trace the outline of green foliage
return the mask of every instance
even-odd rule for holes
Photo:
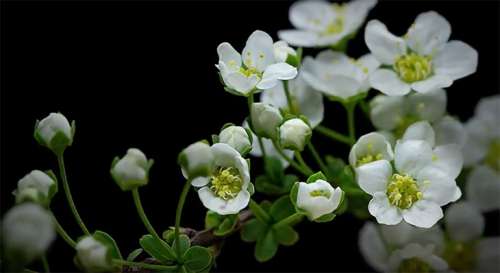
[[[139,241],[140,245],[144,250],[146,252],[152,257],[156,259],[162,263],[167,265],[172,264],[175,260],[175,254],[172,248],[166,243],[157,239],[153,236],[148,234],[141,237]]]
[[[214,235],[219,236],[225,236],[230,234],[235,228],[238,221],[238,214],[230,215],[220,215],[212,211],[208,211],[205,218],[205,229],[213,229]]]
[[[184,234],[180,234],[179,237],[179,243],[175,239],[172,245],[172,248],[175,252],[177,249],[177,244],[179,244],[180,248],[180,252],[182,257],[190,247],[190,240],[188,236]]]
[[[307,181],[305,182],[309,183],[312,183],[318,180],[321,180],[328,181],[327,177],[320,171],[320,172],[315,173],[308,177]]]
[[[94,239],[104,244],[109,250],[109,254],[112,259],[118,259],[122,260],[123,259],[119,249],[115,241],[110,235],[105,232],[101,231],[96,231],[92,236]]]
[[[130,253],[127,257],[127,261],[134,261],[139,255],[143,253],[143,249],[141,248],[137,248],[139,249],[136,249]]]
[[[270,195],[281,195],[285,194],[289,192],[294,182],[295,182],[299,179],[295,175],[285,174],[283,166],[281,161],[274,157],[267,157],[265,161],[265,167],[264,165],[265,174],[257,177],[255,185],[257,191],[263,193]]]
[[[208,270],[212,263],[213,257],[212,259],[212,254],[209,249],[199,246],[194,246],[189,248],[186,252],[183,257],[184,262],[184,266],[187,272],[200,272]]]

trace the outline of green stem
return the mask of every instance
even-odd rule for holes
[[[347,113],[348,127],[349,134],[349,138],[351,142],[351,146],[352,145],[354,144],[356,139],[355,132],[354,112],[356,104],[354,103],[349,103],[344,105],[346,109]]]
[[[367,118],[370,118],[370,107],[366,102],[365,100],[361,100],[360,103],[360,107],[365,115],[366,115]]]
[[[74,202],[72,196],[67,178],[65,167],[64,158],[63,154],[61,154],[57,156],[58,164],[59,166],[60,176],[62,180],[63,187],[68,203],[76,221],[86,235],[90,235],[89,231],[82,220],[78,212]]]
[[[59,235],[65,242],[73,248],[77,247],[76,246],[76,243],[67,233],[57,220],[53,214],[52,213],[52,217],[54,222],[56,226],[56,230]]]
[[[176,243],[176,251],[177,257],[178,259],[182,259],[181,251],[180,238],[180,225],[182,216],[182,212],[185,201],[188,193],[191,186],[191,180],[188,179],[185,184],[181,193],[177,207],[176,213],[175,224],[175,229],[174,231]]]
[[[250,201],[249,206],[253,214],[254,214],[256,218],[265,223],[269,223],[271,220],[271,218],[267,212],[256,202],[252,199],[250,199]]]
[[[293,105],[293,103],[291,95],[289,89],[288,81],[282,81],[283,83],[284,91],[287,101],[290,113],[294,115],[298,114],[297,112],[296,114],[295,108]]]
[[[286,155],[276,142],[277,141],[273,141],[273,144],[279,155],[288,162],[289,162],[291,166],[301,173],[306,176],[310,176],[312,173],[305,169],[304,168],[289,157]]]
[[[295,150],[295,155],[300,165],[310,173],[314,173],[313,171],[307,164],[303,158],[300,152],[296,151]]]
[[[327,167],[311,141],[307,144],[307,146],[314,158],[317,163],[324,174],[326,175],[327,171]]]
[[[278,228],[286,225],[291,226],[301,221],[303,217],[303,215],[298,213],[295,213],[283,219],[274,225],[273,227]]]
[[[143,208],[139,193],[137,188],[136,188],[132,190],[133,199],[139,216],[144,225],[150,234],[154,236],[157,240],[161,242],[162,240],[151,224],[146,215]]]
[[[50,269],[46,254],[45,254],[43,255],[42,255],[41,259],[44,270],[44,272],[49,273],[50,273]]]
[[[123,266],[123,265],[131,267],[139,267],[145,269],[159,270],[165,271],[169,271],[177,269],[177,266],[160,265],[136,262],[126,261],[118,259],[113,259],[113,263],[117,265]]]
[[[318,132],[324,135],[325,136],[337,141],[350,145],[354,144],[352,143],[350,138],[333,130],[328,128],[321,125],[319,125],[314,129]]]

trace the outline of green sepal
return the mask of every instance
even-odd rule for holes
[[[190,272],[200,272],[207,269],[207,267],[211,266],[212,260],[212,254],[210,250],[204,247],[198,246],[193,246],[187,250],[183,257],[184,263],[184,267]]]
[[[250,220],[245,224],[243,226],[240,233],[242,241],[249,242],[254,242],[258,240],[263,234],[265,231],[267,227],[267,225],[259,220],[255,218]]]
[[[222,127],[220,131],[222,131],[227,128],[231,126],[237,126],[233,123],[225,123]]]
[[[162,233],[162,238],[168,243],[166,244],[172,245],[175,239],[175,232],[174,227],[172,227],[166,230]]]
[[[263,236],[258,240],[257,241],[254,254],[257,261],[262,263],[268,261],[274,257],[277,252],[278,247],[278,243],[274,237],[274,233],[272,229],[268,229]]]
[[[368,93],[369,92],[363,92],[353,96],[352,96],[346,99],[340,97],[334,96],[330,96],[326,97],[331,101],[336,102],[338,102],[346,106],[355,104],[361,100],[365,99],[367,97]]]
[[[212,143],[214,144],[219,143],[219,136],[215,134],[212,134],[211,139],[212,139]]]
[[[332,221],[336,216],[336,214],[332,213],[328,213],[330,214],[326,214],[312,221],[319,223],[323,223]]]
[[[141,248],[137,248],[139,249],[136,249],[129,254],[126,260],[132,262],[141,254],[143,253],[143,249]]]
[[[302,58],[303,49],[301,48],[297,48],[296,53],[295,55],[288,54],[287,56],[286,63],[287,63],[297,68],[299,68],[301,64]]]
[[[274,221],[276,223],[282,220],[295,213],[296,212],[293,204],[290,200],[289,196],[287,195],[276,200],[273,204],[270,209],[270,214]]]
[[[290,192],[290,199],[291,203],[296,207],[297,210],[297,204],[296,206],[298,192],[299,186],[299,182],[296,182],[292,187],[291,191]]]
[[[291,246],[298,242],[299,238],[299,234],[290,226],[286,225],[284,225],[277,228],[273,228],[274,236],[274,237],[279,244],[286,246]]]
[[[173,263],[176,259],[175,253],[171,247],[166,243],[157,239],[153,235],[148,234],[141,237],[139,241],[142,248],[150,255],[158,260],[164,264],[169,264]]]
[[[55,195],[58,191],[58,181],[57,177],[53,171],[52,170],[48,170],[44,172],[55,182],[49,189],[47,198],[48,200],[48,204],[50,204],[50,202]]]
[[[105,232],[99,230],[94,232],[92,236],[93,238],[106,246],[108,250],[107,255],[107,259],[110,265],[111,263],[112,265],[112,260],[115,259],[123,260],[123,258],[117,245],[115,241],[110,235]]]
[[[255,185],[254,187],[253,183],[249,183],[247,189],[248,193],[249,191],[250,196],[253,196],[255,192]]]
[[[228,215],[224,216],[212,211],[208,211],[205,218],[205,229],[213,229],[214,235],[219,236],[225,236],[231,233],[235,228],[238,221],[238,214]]]
[[[306,183],[312,183],[318,180],[321,180],[328,181],[327,177],[320,171],[320,172],[315,173],[308,177]]]

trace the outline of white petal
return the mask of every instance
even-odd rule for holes
[[[381,129],[390,131],[396,128],[401,119],[405,114],[405,109],[404,104],[405,98],[401,96],[395,96],[377,95],[370,103],[370,118],[372,122],[377,129]]]
[[[295,3],[290,7],[289,14],[289,18],[294,27],[301,29],[315,31],[320,31],[329,23],[333,15],[331,10],[332,8],[330,3],[323,1],[316,0],[314,1],[299,1]]]
[[[438,52],[433,60],[435,74],[439,75],[440,74],[445,75],[454,80],[468,76],[476,71],[478,62],[478,54],[476,50],[468,45],[460,41],[449,41],[439,53]]]
[[[407,36],[409,47],[421,55],[432,55],[442,48],[448,40],[451,34],[451,27],[448,21],[442,16],[434,11],[429,11],[418,15],[414,23],[408,31]]]
[[[278,32],[278,37],[283,40],[287,42],[291,45],[299,47],[312,47],[317,46],[318,35],[316,33],[312,32],[305,31],[299,30],[283,30]]]
[[[378,69],[371,74],[369,78],[370,85],[374,88],[387,95],[392,96],[400,96],[408,94],[410,91],[410,85],[402,81],[394,71],[387,69]]]
[[[241,56],[229,43],[225,42],[219,45],[217,49],[218,54],[219,58],[219,61],[225,63],[226,67],[231,71],[238,71],[241,65]]]
[[[379,61],[375,58],[373,54],[365,54],[357,60],[360,65],[367,69],[368,74],[371,73],[377,69],[381,65]]]
[[[461,242],[470,242],[479,238],[480,238],[483,233],[485,225],[485,220],[479,210],[474,206],[466,202],[460,202],[450,206],[445,213],[445,219],[446,229],[451,239]]]
[[[497,120],[500,115],[500,95],[496,95],[492,96],[481,98],[476,107],[475,114],[475,115],[489,123],[494,124],[496,124]]]
[[[376,192],[373,196],[369,203],[368,208],[370,214],[376,217],[378,223],[382,224],[391,225],[395,225],[401,222],[403,218],[399,210],[395,207],[390,204],[388,199],[385,193],[381,192]]]
[[[463,154],[467,156],[464,157],[464,162],[466,166],[471,166],[477,163],[483,159],[487,154],[490,148],[491,130],[492,129],[487,122],[477,117],[473,117],[465,123],[465,127],[467,134],[467,141],[463,148]]]
[[[369,11],[376,5],[377,1],[375,0],[354,0],[346,4],[344,19],[344,24],[345,32],[349,34],[359,29],[366,19]]]
[[[421,121],[413,124],[409,127],[406,130],[402,138],[403,141],[410,140],[421,140],[427,142],[432,147],[434,147],[435,143],[435,134],[433,129],[430,124],[426,121]]]
[[[500,237],[491,237],[489,238],[485,238],[480,240],[476,248],[478,254],[476,266],[476,272],[500,272]]]
[[[365,41],[367,45],[370,50],[379,61],[384,64],[392,65],[398,56],[404,55],[406,52],[406,45],[405,40],[401,38],[394,35],[389,32],[384,24],[377,20],[373,20],[367,23],[365,30]]]
[[[373,196],[376,192],[383,192],[386,190],[387,184],[392,174],[392,167],[388,160],[378,160],[361,166],[355,169],[357,181],[359,185],[363,190]]]
[[[451,178],[455,179],[460,173],[462,169],[463,165],[463,158],[462,153],[459,146],[455,144],[450,144],[446,145],[438,146],[433,150],[433,161],[432,165],[443,171],[448,174]]]
[[[211,147],[214,157],[216,166],[227,167],[233,167],[237,159],[237,158],[241,158],[241,156],[238,151],[237,151],[229,145],[224,143],[217,143],[211,146]]]
[[[263,72],[269,65],[275,62],[274,55],[273,41],[270,35],[260,30],[256,30],[250,35],[248,39],[242,55],[243,63],[248,67],[252,67],[256,68],[259,72]]]
[[[459,120],[450,116],[445,116],[437,122],[433,126],[436,136],[436,144],[437,146],[441,145],[454,144],[458,145],[460,149],[464,146],[467,140],[467,134],[463,125]]]
[[[436,74],[424,80],[412,83],[411,86],[412,89],[420,93],[427,93],[434,90],[451,86],[453,82],[450,78],[449,76],[442,74]]]
[[[242,190],[235,198],[227,201],[220,198],[213,194],[213,192],[207,187],[199,189],[198,194],[200,199],[205,207],[209,209],[214,211],[219,214],[222,215],[236,214],[247,206],[249,202],[250,198],[250,194],[246,190]]]
[[[367,263],[377,271],[382,272],[386,271],[388,259],[389,254],[384,242],[380,235],[380,232],[376,229],[380,227],[370,222],[367,222],[360,231],[359,236],[359,248],[363,257]]]
[[[259,81],[259,78],[255,75],[251,75],[250,77],[246,77],[246,76],[238,72],[234,72],[227,75],[225,79],[226,84],[231,88],[243,94],[246,94],[253,90],[256,86]]]
[[[490,168],[486,166],[476,166],[469,175],[467,179],[466,188],[466,193],[467,199],[481,210],[481,211],[486,212],[498,209],[500,208],[500,198],[498,198],[500,195],[500,175]]]
[[[446,111],[447,100],[447,96],[445,90],[441,89],[437,89],[426,93],[413,93],[408,95],[405,106],[408,110],[409,114],[418,117],[419,119],[426,120],[432,123],[432,122],[436,121],[442,117]]]
[[[408,174],[415,177],[421,169],[430,164],[432,157],[432,151],[431,147],[428,143],[424,141],[412,140],[406,141],[398,141],[395,148],[395,165],[397,170],[401,173]]]
[[[432,201],[438,205],[443,206],[456,199],[456,196],[455,196],[457,188],[456,182],[446,173],[432,166],[430,166],[421,170],[417,176],[417,183],[423,195],[424,200]]]
[[[299,108],[301,114],[305,115],[308,119],[311,126],[313,128],[320,124],[323,119],[324,115],[324,110],[323,97],[321,93],[316,91],[312,87],[307,84],[300,73],[295,80],[289,82],[290,93],[297,99]]]
[[[191,181],[191,185],[195,187],[202,187],[207,185],[210,181],[211,180],[207,177],[197,177]]]
[[[443,217],[443,213],[441,207],[433,202],[425,200],[420,200],[413,204],[412,207],[402,212],[404,220],[408,223],[418,227],[429,228],[436,224],[438,220],[439,220]]]
[[[278,80],[288,80],[292,79],[296,77],[298,72],[296,68],[286,63],[277,63],[268,66],[265,70],[263,76],[262,80],[257,84],[257,88],[262,89],[267,89],[271,88],[275,86],[279,83]]]
[[[386,140],[385,136],[377,132],[373,132],[368,134],[361,136],[358,140],[353,146],[349,155],[349,162],[353,167],[357,167],[357,161],[363,157],[368,155],[375,156],[380,155],[383,157],[378,160],[383,159],[388,161],[392,161],[394,156],[390,143]]]

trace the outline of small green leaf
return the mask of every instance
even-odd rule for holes
[[[266,158],[265,163],[265,167],[264,165],[265,172],[271,183],[276,184],[274,185],[279,185],[282,183],[284,174],[284,170],[282,164],[280,160],[274,157],[271,156]]]
[[[166,244],[172,245],[175,238],[175,232],[173,228],[172,228],[165,230],[162,234],[162,238],[168,243]]]
[[[283,219],[295,213],[295,209],[288,195],[282,197],[275,201],[270,210],[270,214],[274,221],[274,222],[278,222]]]
[[[333,220],[336,216],[336,214],[330,213],[331,214],[327,214],[320,217],[314,220],[314,222],[321,223],[329,222]]]
[[[220,225],[222,220],[222,216],[221,216],[215,212],[210,210],[208,211],[207,211],[205,219],[205,228],[207,229],[211,229],[215,228]]]
[[[258,238],[262,236],[267,227],[268,226],[264,223],[263,223],[257,219],[253,219],[249,221],[244,225],[243,226],[241,230],[241,239],[246,242],[254,242],[258,240]]]
[[[261,262],[265,262],[269,260],[274,257],[276,253],[278,248],[278,244],[275,239],[272,231],[270,229],[266,231],[265,235],[258,240],[255,247],[255,253],[254,253],[257,260],[257,261]]]
[[[108,234],[102,231],[95,231],[92,237],[96,240],[106,245],[110,251],[110,254],[113,259],[118,259],[123,260],[122,256],[118,247],[114,239]]]
[[[299,239],[299,234],[291,227],[287,225],[284,225],[278,228],[273,228],[274,236],[277,242],[282,245],[286,246],[290,246],[295,244]]]
[[[189,248],[183,257],[185,262],[184,261],[184,266],[191,272],[199,272],[204,270],[211,265],[212,259],[212,255],[210,251],[206,248],[199,246],[194,246]]]
[[[237,223],[238,218],[238,214],[233,214],[235,215],[229,215],[224,217],[223,221],[220,224],[214,231],[214,235],[219,236],[223,236],[227,235],[233,231]]]
[[[141,248],[137,248],[139,249],[136,249],[129,254],[127,258],[127,261],[134,261],[143,251],[143,249]]]
[[[139,241],[142,248],[151,256],[159,261],[164,264],[171,264],[175,259],[175,254],[170,246],[164,242],[158,240],[154,237],[149,234],[141,237]]]
[[[328,181],[326,176],[321,172],[316,172],[318,173],[313,174],[310,176],[309,177],[306,182],[308,183],[312,183],[318,180],[321,180]]]
[[[189,249],[190,245],[190,240],[188,236],[184,234],[180,234],[179,237],[179,243],[181,256],[183,256],[185,252]],[[175,252],[177,248],[177,240],[174,239],[174,241],[172,245],[172,248]]]

